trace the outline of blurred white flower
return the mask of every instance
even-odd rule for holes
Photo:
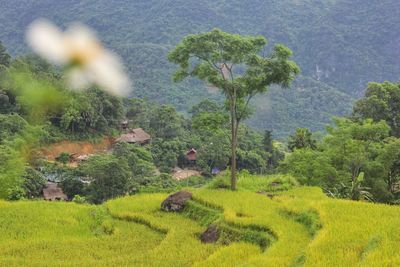
[[[67,66],[67,77],[71,87],[77,89],[85,89],[93,83],[98,85],[105,90],[116,95],[128,95],[131,84],[124,70],[120,59],[113,53],[103,48],[101,44],[92,30],[82,25],[78,24],[70,27],[67,31],[63,32],[53,24],[46,20],[41,19],[35,21],[29,26],[26,36],[28,43],[35,52],[44,58],[58,65],[62,65]]]

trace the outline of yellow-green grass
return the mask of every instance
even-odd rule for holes
[[[400,207],[377,204],[364,203],[345,200],[332,200],[323,195],[317,189],[303,188],[299,188],[287,193],[280,200],[298,209],[312,207],[318,211],[323,226],[313,241],[307,248],[305,266],[400,266],[400,253],[399,249],[400,243]],[[291,195],[296,197],[287,197]]]
[[[234,242],[227,245],[220,242],[213,244],[202,244],[198,235],[206,229],[205,220],[187,214],[165,213],[160,210],[160,205],[168,194],[144,194],[112,200],[101,206],[78,205],[71,203],[25,202],[0,202],[0,266],[201,266],[400,266],[400,207],[331,199],[325,196],[319,188],[309,187],[298,187],[286,191],[262,192],[270,189],[270,182],[280,180],[285,185],[290,177],[278,176],[269,177],[253,176],[242,176],[239,181],[239,190],[235,192],[227,190],[203,189],[189,189],[193,194],[195,203],[213,208],[219,212],[218,221],[242,229],[250,227],[269,230],[276,239],[265,249],[253,242]]]
[[[142,194],[137,196],[127,197],[109,201],[106,205],[111,215],[124,220],[142,223],[149,226],[155,230],[165,232],[166,236],[159,244],[157,248],[148,252],[143,260],[143,266],[190,266],[196,262],[204,260],[217,249],[217,245],[202,244],[197,236],[206,229],[194,221],[179,215],[160,211],[160,203],[169,195],[165,194]]]
[[[158,245],[164,238],[163,234],[156,232],[145,226],[120,220],[114,220],[109,217],[103,207],[95,207],[65,203],[31,202],[24,202],[10,203],[0,202],[0,266],[123,266],[130,265],[137,259],[140,254],[145,253]]]

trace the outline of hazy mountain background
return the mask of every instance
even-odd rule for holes
[[[210,30],[217,27],[229,32],[244,34],[261,34],[269,40],[271,45],[275,43],[284,43],[293,50],[295,59],[302,69],[302,74],[293,85],[291,89],[272,88],[267,96],[259,97],[255,102],[256,112],[248,123],[260,129],[273,129],[276,137],[284,137],[296,127],[308,127],[314,130],[321,130],[329,122],[332,115],[345,115],[350,111],[352,102],[362,95],[367,82],[374,81],[381,82],[385,80],[396,81],[400,80],[400,0],[214,0],[56,0],[0,0],[0,38],[14,56],[28,52],[24,43],[24,32],[28,24],[38,17],[46,17],[64,27],[75,21],[80,21],[94,28],[107,46],[121,55],[134,82],[134,96],[147,98],[161,102],[174,104],[179,110],[185,112],[190,106],[207,97],[219,99],[219,95],[206,88],[199,81],[190,81],[175,85],[170,79],[175,67],[166,60],[167,52],[186,35]]]

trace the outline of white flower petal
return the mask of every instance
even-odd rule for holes
[[[65,43],[63,39],[63,34],[57,27],[47,20],[40,19],[35,21],[29,26],[26,34],[26,38],[28,43],[35,52],[44,58],[53,62],[57,64],[63,64],[67,63],[68,59],[68,55],[66,54],[66,50]]]
[[[87,66],[87,70],[94,83],[95,83],[110,93],[120,96],[126,96],[129,94],[129,90],[131,86],[131,83],[125,72],[121,63],[117,56],[109,52],[105,51],[98,57],[94,60]]]
[[[110,52],[104,49],[98,40],[95,33],[90,29],[80,24],[76,24],[72,26],[64,33],[51,23],[45,20],[38,20],[31,24],[27,33],[27,39],[34,51],[43,57],[52,61],[58,64],[63,64],[68,66],[66,75],[70,85],[74,89],[84,89],[88,87],[93,83],[98,85],[103,89],[115,95],[124,96],[128,94],[131,84],[129,79],[124,70],[121,62],[117,56]]]
[[[85,89],[89,87],[92,81],[91,82],[91,77],[89,77],[87,73],[80,68],[74,67],[76,68],[68,69],[70,70],[66,73],[66,77],[69,85],[72,89],[78,90],[82,90]]]
[[[71,54],[70,56],[84,56],[85,58],[89,58],[93,57],[102,52],[102,47],[95,34],[91,29],[83,25],[79,24],[75,24],[66,31],[65,35],[65,39]]]

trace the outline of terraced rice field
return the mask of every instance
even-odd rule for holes
[[[208,266],[400,266],[400,207],[329,199],[317,188],[303,187],[272,193],[256,193],[257,189],[267,188],[272,178],[250,177],[241,180],[242,189],[236,192],[210,189],[189,189],[194,197],[181,214],[160,211],[160,205],[168,194],[144,194],[112,200],[101,206],[78,205],[71,203],[21,202],[0,202],[0,266]],[[210,224],[217,225],[221,235],[216,243],[203,244],[198,237]]]

